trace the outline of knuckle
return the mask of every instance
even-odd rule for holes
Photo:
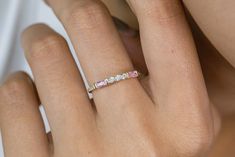
[[[29,57],[29,59],[35,60],[39,60],[48,58],[50,59],[55,57],[62,51],[59,51],[62,45],[66,45],[66,43],[63,37],[57,34],[48,33],[43,36],[32,41],[31,46],[29,51],[30,51],[27,57]]]
[[[141,1],[137,0],[137,1],[130,0],[131,5],[133,5],[136,10],[135,12],[140,16],[143,16],[143,18],[147,18],[146,17],[150,18],[154,18],[155,20],[162,21],[167,21],[174,18],[180,16],[178,15],[183,15],[183,12],[181,8],[181,4],[179,0],[151,0]]]
[[[211,142],[208,141],[208,140],[200,138],[196,139],[194,141],[192,140],[190,147],[190,149],[186,148],[185,149],[184,153],[181,153],[187,156],[193,155],[193,156],[197,155],[196,156],[206,155],[205,154],[209,149],[211,146]]]
[[[0,90],[2,94],[5,93],[19,93],[21,91],[25,88],[26,80],[28,79],[28,75],[26,73],[22,72],[19,72],[12,74],[9,78],[2,86],[0,89]]]
[[[105,5],[101,2],[100,1],[88,0],[90,1],[82,2],[78,2],[80,1],[74,2],[75,4],[70,6],[69,8],[63,9],[65,10],[61,12],[61,18],[69,24],[69,25],[74,26],[79,29],[90,29],[95,28],[98,24],[102,22],[108,14],[108,10]]]
[[[200,133],[199,132],[195,139],[195,143],[194,141],[195,144],[193,146],[193,150],[196,152],[206,152],[210,147],[214,139],[214,134],[210,132],[213,132],[213,131],[208,132],[210,131],[206,131],[206,132],[204,131]]]
[[[210,131],[204,127],[202,127],[198,129],[194,129],[190,135],[189,134],[184,136],[184,139],[181,140],[184,141],[184,142],[177,146],[181,147],[179,148],[177,149],[182,151],[179,153],[186,156],[200,156],[207,152],[211,146],[213,142],[214,138],[213,131],[210,130]]]
[[[9,78],[0,88],[0,100],[5,100],[4,102],[7,104],[14,104],[14,103],[20,96],[27,87],[29,79],[28,75],[26,73],[22,72],[19,72],[12,74]]]

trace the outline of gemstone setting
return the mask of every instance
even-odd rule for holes
[[[125,73],[119,74],[115,76],[112,76],[103,80],[97,82],[93,84],[88,87],[88,92],[90,93],[96,89],[104,87],[115,83],[123,80],[134,78],[138,78],[140,75],[140,73],[136,70],[132,71],[130,71]]]
[[[110,85],[111,84],[115,82],[115,77],[111,77],[107,79],[107,81]]]
[[[135,78],[139,76],[139,75],[138,71],[132,71],[128,72],[129,77],[131,78]]]
[[[128,73],[123,73],[122,76],[123,81],[124,80],[129,78],[129,77]]]
[[[122,80],[123,76],[122,78],[122,75],[118,75],[115,77],[115,81],[119,81]]]
[[[107,85],[107,82],[104,80],[100,81],[99,81],[95,83],[95,87],[97,88],[101,88]]]

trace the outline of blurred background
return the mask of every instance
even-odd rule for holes
[[[0,0],[0,83],[12,72],[21,70],[25,71],[31,75],[31,72],[27,63],[24,57],[22,47],[21,49],[20,36],[21,32],[27,27],[35,23],[45,23],[51,27],[65,37],[69,41],[67,36],[62,26],[54,15],[50,8],[41,0]],[[44,121],[46,125],[46,130],[49,131],[49,127],[45,116],[44,109],[40,108],[43,115]],[[2,142],[0,138],[0,157],[4,157],[2,146]],[[70,42],[69,44],[74,56],[74,52]]]

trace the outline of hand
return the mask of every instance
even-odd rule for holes
[[[150,89],[148,93],[137,79],[129,79],[101,89],[93,91],[94,101],[90,101],[78,70],[65,40],[47,26],[40,24],[32,26],[23,33],[23,44],[27,59],[33,72],[36,86],[36,91],[28,76],[23,73],[12,74],[0,89],[0,110],[1,126],[6,157],[48,157],[52,156],[59,157],[133,157],[174,157],[178,156],[189,157],[196,157],[205,155],[209,149],[218,130],[214,125],[217,118],[209,100],[193,40],[182,10],[181,5],[177,0],[153,1],[129,0],[128,2],[138,18],[140,26],[141,43],[149,74],[148,82]],[[89,84],[110,76],[134,69],[121,39],[115,28],[109,13],[102,3],[96,0],[49,0],[48,2],[64,25],[71,39]],[[37,93],[45,109],[51,128],[53,143],[49,142],[44,129],[42,119],[38,109],[39,102]]]

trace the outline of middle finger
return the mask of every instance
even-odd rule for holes
[[[89,83],[93,83],[97,81],[105,79],[107,77],[112,76],[133,70],[133,66],[126,52],[125,48],[115,27],[108,11],[104,5],[98,0],[59,0],[48,0],[49,4],[51,5],[55,12],[62,21],[70,37],[77,52],[77,54],[85,73]],[[98,112],[114,111],[113,107],[117,106],[119,107],[128,103],[126,97],[128,96],[130,101],[142,97],[144,91],[138,81],[134,79],[122,81],[122,82],[94,92],[94,100],[96,104]]]

